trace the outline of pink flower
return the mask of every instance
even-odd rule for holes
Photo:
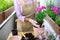
[[[45,9],[46,9],[46,6],[43,6],[40,8]]]
[[[52,7],[51,10],[53,10],[57,16],[59,14],[58,9],[57,7]]]
[[[40,7],[37,7],[36,9],[36,13],[43,10],[44,9],[46,9],[46,7],[44,6]]]
[[[37,12],[43,10],[39,7],[36,8],[36,14]]]

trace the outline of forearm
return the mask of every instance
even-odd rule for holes
[[[24,22],[25,18],[26,17],[21,15],[22,11],[22,6],[20,2],[18,1],[20,0],[14,0],[14,6],[16,13],[17,16],[19,20],[22,20],[20,21]]]

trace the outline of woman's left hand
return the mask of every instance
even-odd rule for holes
[[[38,23],[34,20],[32,19],[29,19],[29,22],[33,25],[37,27],[38,27],[40,26],[36,24]]]

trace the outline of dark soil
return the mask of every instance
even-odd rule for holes
[[[35,36],[31,34],[33,33],[26,33],[26,35],[25,33],[26,39],[23,35],[21,40],[38,40],[40,39],[33,37]]]

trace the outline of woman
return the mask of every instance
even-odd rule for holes
[[[39,25],[36,24],[37,23],[35,20],[33,20],[34,19],[35,9],[36,8],[37,0],[14,0],[14,7],[18,18],[17,21],[19,21],[20,24],[20,26],[16,28],[18,29],[18,31],[20,31],[21,27],[26,30],[21,30],[21,31],[29,31],[31,29],[31,26],[33,28],[33,26],[35,26],[38,27]],[[16,36],[11,37],[8,40],[20,40],[20,37],[18,35]],[[31,18],[33,18],[31,19]],[[32,23],[30,24],[30,23]],[[32,26],[32,25],[34,25]],[[30,23],[29,23],[30,22]],[[32,25],[31,24],[32,24]],[[21,26],[21,27],[20,27]],[[20,28],[19,27],[20,27]]]
[[[22,26],[20,25],[23,29],[27,30],[29,26],[31,28],[32,25],[38,27],[39,25],[36,24],[37,22],[35,20],[33,20],[35,18],[33,17],[35,13],[35,8],[36,8],[37,0],[14,0],[14,7],[15,7],[15,10],[19,21],[20,21],[21,24],[22,24]],[[20,30],[20,28],[19,27],[17,27],[18,30]],[[29,22],[31,22],[29,23]],[[32,23],[30,24],[30,23]],[[33,24],[31,25],[31,24]],[[31,19],[32,18],[32,19]],[[26,28],[26,29],[25,29]],[[23,30],[24,31],[24,30]]]

